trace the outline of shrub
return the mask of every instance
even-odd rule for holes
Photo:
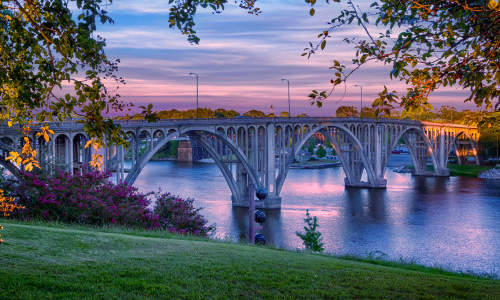
[[[315,252],[321,252],[324,250],[322,241],[321,234],[317,229],[319,226],[317,222],[317,216],[311,217],[307,209],[306,212],[306,217],[304,220],[307,226],[304,226],[305,233],[300,232],[296,232],[296,235],[301,238],[303,242],[306,249]]]
[[[16,187],[15,192],[20,204],[27,208],[17,211],[16,217],[26,219],[39,218],[70,223],[78,223],[96,225],[117,224],[136,227],[149,228],[160,228],[158,217],[154,215],[148,207],[150,202],[146,195],[139,193],[136,188],[123,183],[114,184],[109,181],[110,174],[88,170],[78,174],[71,174],[67,172],[58,172],[52,177],[30,173],[24,173],[20,184]]]
[[[13,211],[17,209],[22,209],[25,208],[17,204],[14,197],[5,196],[4,194],[4,190],[0,188],[0,216],[2,216],[6,217],[10,216]],[[2,235],[0,233],[0,244],[4,242],[2,238],[1,239]],[[3,226],[1,224],[0,226],[0,230],[3,230]]]
[[[326,156],[326,151],[322,145],[320,145],[316,151],[316,156],[317,154],[318,158],[322,158]]]
[[[156,204],[154,212],[158,217],[162,228],[171,232],[183,234],[190,234],[203,236],[207,236],[215,229],[214,226],[207,226],[207,222],[199,213],[200,209],[194,208],[194,199],[184,199],[169,193],[165,193],[156,195]]]

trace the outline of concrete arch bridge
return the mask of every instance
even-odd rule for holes
[[[126,148],[108,144],[103,151],[105,169],[115,173],[116,179],[132,184],[153,155],[168,142],[187,136],[193,143],[204,148],[219,167],[231,190],[233,206],[247,206],[249,185],[267,188],[269,194],[263,205],[267,208],[277,208],[281,206],[280,194],[291,164],[299,151],[312,136],[321,134],[329,141],[337,154],[346,175],[345,186],[350,187],[386,188],[385,170],[392,150],[401,139],[408,147],[413,163],[415,175],[448,176],[450,172],[446,167],[450,153],[454,150],[459,162],[463,163],[467,156],[473,157],[479,163],[476,144],[479,137],[477,128],[460,125],[389,119],[331,118],[238,118],[234,119],[165,120],[152,123],[141,121],[118,121],[127,135],[130,146]],[[33,141],[40,154],[39,159],[46,168],[55,166],[69,170],[76,171],[89,162],[92,150],[83,148],[87,139],[82,125],[76,122],[50,123],[55,134],[49,143],[35,137],[36,127],[33,131]],[[19,131],[2,124],[0,128],[0,164],[15,173],[17,168],[5,160],[8,149],[19,149],[22,145]],[[426,167],[429,161],[434,168]]]

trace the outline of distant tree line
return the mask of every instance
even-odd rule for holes
[[[253,109],[246,112],[242,114],[234,110],[227,110],[222,108],[218,108],[214,110],[207,108],[198,108],[198,114],[199,118],[205,119],[222,118],[234,118],[240,116],[253,118],[276,117],[287,117],[289,116],[288,112],[282,112],[278,115],[271,113],[266,114],[262,111]],[[155,112],[155,116],[159,119],[192,119],[196,118],[196,109],[182,110],[172,109],[170,110],[166,110]],[[130,116],[128,114],[122,117],[118,117],[117,119],[132,120],[139,120],[144,119],[144,114],[138,114]],[[309,117],[304,113],[293,116],[296,117]]]

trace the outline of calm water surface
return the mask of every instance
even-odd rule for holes
[[[269,242],[279,247],[291,249],[302,248],[302,242],[294,233],[302,228],[306,208],[318,219],[326,251],[335,254],[345,254],[365,256],[374,253],[386,255],[388,259],[404,259],[431,266],[437,266],[455,270],[500,274],[500,181],[461,177],[440,178],[419,177],[387,171],[388,186],[386,190],[348,189],[344,187],[344,174],[341,168],[312,170],[293,169],[288,175],[282,191],[282,209],[266,211],[268,218],[261,230]],[[150,162],[144,169],[135,183],[142,191],[169,191],[184,197],[196,198],[196,205],[203,208],[202,213],[210,223],[216,223],[218,237],[236,241],[245,238],[248,224],[247,209],[232,208],[230,191],[222,175],[214,163],[183,163],[166,161],[162,162]],[[409,157],[393,155],[392,166],[400,166]]]

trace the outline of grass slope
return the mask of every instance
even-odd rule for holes
[[[219,298],[246,298],[250,299],[269,298],[355,298],[432,299],[437,298],[500,299],[500,281],[425,269],[418,271],[395,267],[383,266],[331,257],[197,239],[178,238],[156,232],[149,233],[116,229],[99,230],[80,226],[66,226],[46,224],[32,224],[0,220],[6,229],[2,232],[6,243],[0,245],[0,299],[80,298],[111,298],[124,299],[147,298],[192,298],[196,299]]]
[[[481,172],[492,168],[491,166],[471,165],[448,164],[447,166],[450,171],[450,175],[453,176],[468,176],[477,177]]]

